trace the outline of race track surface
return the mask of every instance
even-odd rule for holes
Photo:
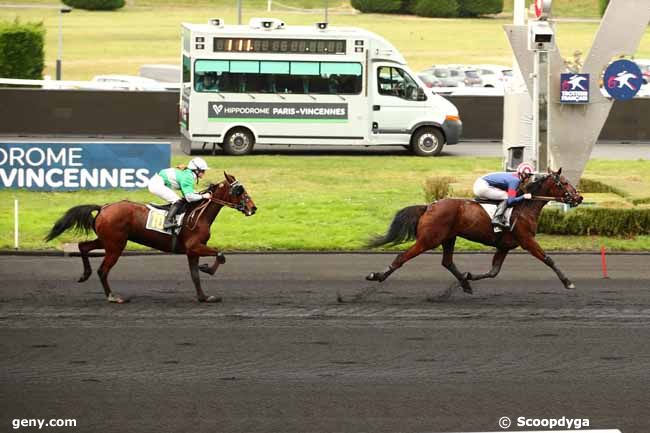
[[[449,300],[435,300],[454,280],[440,264],[440,254],[421,255],[381,284],[364,281],[367,272],[384,270],[393,254],[231,254],[215,276],[201,275],[206,293],[224,296],[222,304],[197,304],[184,256],[129,256],[121,258],[110,276],[114,291],[132,300],[123,306],[106,303],[96,273],[86,283],[75,283],[82,270],[80,258],[0,256],[0,431],[11,431],[12,418],[75,418],[76,429],[49,428],[40,431],[114,432],[406,432],[500,431],[499,417],[590,419],[590,428],[618,428],[625,433],[650,433],[650,255],[609,255],[609,279],[602,279],[599,255],[554,255],[555,261],[576,284],[577,290],[567,291],[547,267],[526,254],[511,254],[497,279],[474,282],[474,296],[455,291]],[[460,254],[455,259],[461,271],[484,272],[490,268],[490,254]],[[355,302],[337,303],[337,295]],[[92,258],[94,271],[102,258]]]

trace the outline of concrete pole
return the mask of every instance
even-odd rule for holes
[[[540,118],[539,114],[540,110],[540,57],[541,53],[539,51],[535,51],[534,55],[533,76],[532,109],[532,131],[531,135],[532,139],[532,162],[535,168],[537,172],[539,167],[538,161],[539,155],[539,124]]]
[[[237,0],[237,10],[238,24],[241,25],[242,23],[242,0]]]
[[[18,250],[19,248],[19,222],[18,217],[19,219],[19,204],[18,199],[14,199],[14,209],[15,231],[14,239],[15,243],[15,249]]]
[[[62,9],[59,9],[58,16],[58,47],[56,63],[56,80],[61,80],[62,70],[62,49],[63,51],[62,44],[62,16],[63,14]]]

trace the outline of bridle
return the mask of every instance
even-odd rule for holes
[[[540,183],[550,176],[552,179],[556,188],[562,191],[562,196],[558,197],[550,196],[539,196],[535,195],[531,198],[534,200],[551,201],[551,200],[560,202],[568,204],[572,207],[576,207],[579,203],[575,195],[568,191],[568,189],[562,183],[560,175],[555,173],[551,173],[540,179]]]
[[[579,203],[577,199],[575,194],[570,193],[566,187],[562,184],[560,175],[555,173],[551,173],[555,186],[562,191],[563,195],[558,201],[568,204],[572,207],[578,206]]]
[[[246,211],[246,198],[243,196],[237,204],[219,199],[214,197],[213,193],[208,202],[211,202],[232,208],[242,212]],[[231,184],[229,184],[229,189],[228,194],[232,196],[242,196],[245,190],[243,185],[237,180]],[[221,188],[224,182],[218,184],[217,188]]]
[[[200,192],[202,194],[206,192],[211,192],[211,198],[206,200],[194,209],[191,212],[188,218],[188,221],[194,221],[194,224],[189,227],[190,230],[194,230],[204,211],[206,210],[210,203],[213,203],[235,209],[241,212],[245,213],[246,207],[246,198],[241,198],[238,204],[234,204],[214,197],[214,190],[223,187],[224,182],[220,182],[214,189],[212,186]],[[236,181],[229,185],[229,189],[228,193],[232,196],[241,196],[245,191],[243,185],[236,180]]]

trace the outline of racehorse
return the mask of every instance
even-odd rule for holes
[[[366,278],[367,280],[381,282],[411,259],[428,250],[433,249],[442,244],[443,250],[442,265],[454,275],[465,292],[472,293],[470,282],[497,276],[509,251],[519,246],[554,270],[566,289],[575,289],[574,285],[555,264],[551,257],[547,255],[535,239],[538,219],[542,209],[549,201],[554,200],[566,203],[573,207],[577,206],[582,202],[583,198],[561,173],[561,168],[556,172],[549,170],[547,174],[538,175],[523,188],[522,192],[528,192],[534,195],[533,200],[524,200],[514,206],[511,217],[512,225],[510,231],[495,233],[489,216],[477,202],[467,199],[443,199],[428,205],[419,205],[407,207],[397,212],[387,233],[374,239],[367,246],[372,248],[387,244],[394,245],[415,239],[416,243],[404,252],[398,255],[384,272],[372,272]],[[458,236],[469,240],[496,247],[497,251],[493,257],[491,270],[486,273],[475,275],[468,272],[461,273],[453,262],[454,245]]]
[[[250,217],[256,212],[257,208],[241,183],[232,176],[224,172],[225,180],[217,184],[212,184],[201,193],[210,192],[213,197],[189,204],[177,241],[172,239],[172,235],[145,228],[149,211],[146,205],[127,201],[122,201],[101,206],[97,205],[82,205],[71,208],[56,222],[47,236],[45,241],[50,241],[71,228],[88,233],[92,230],[98,235],[96,240],[80,242],[78,245],[83,264],[83,273],[78,282],[86,281],[92,273],[88,255],[90,251],[104,248],[105,256],[98,270],[98,274],[109,302],[124,303],[124,299],[113,294],[108,283],[108,273],[116,263],[129,240],[134,242],[166,252],[183,253],[187,255],[192,280],[196,290],[198,302],[219,302],[222,298],[214,296],[207,297],[201,287],[198,270],[213,275],[220,264],[225,263],[225,256],[215,249],[207,246],[210,235],[210,227],[220,211],[224,206],[236,209]],[[216,256],[213,266],[197,265],[201,256]],[[91,214],[98,210],[96,216]]]

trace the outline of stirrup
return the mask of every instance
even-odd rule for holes
[[[508,230],[510,229],[510,225],[506,222],[502,221],[493,221],[495,220],[491,221],[492,225],[501,229]]]
[[[174,222],[164,222],[163,226],[163,230],[172,230],[178,227],[178,226],[179,225]]]

